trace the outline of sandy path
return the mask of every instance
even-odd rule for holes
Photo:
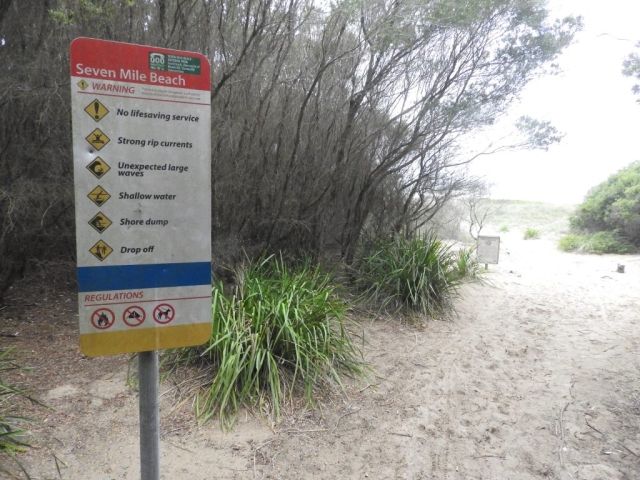
[[[234,431],[224,436],[214,423],[197,429],[186,412],[170,413],[171,403],[168,394],[163,404],[163,479],[531,479],[535,478],[580,479],[640,479],[640,257],[563,255],[549,240],[523,241],[508,233],[503,239],[500,265],[491,267],[494,287],[467,287],[458,306],[460,317],[451,322],[431,322],[423,329],[400,325],[396,320],[368,322],[364,326],[368,343],[366,354],[380,375],[370,386],[358,384],[315,411],[297,410],[272,430],[250,416],[243,417]],[[103,379],[60,378],[60,386],[45,395],[58,410],[46,432],[59,440],[51,445],[68,467],[61,469],[64,480],[137,478],[137,397],[124,386],[122,366]],[[57,478],[53,461],[42,452],[25,457],[36,478]],[[615,273],[617,263],[626,263],[626,274]]]

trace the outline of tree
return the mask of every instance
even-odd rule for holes
[[[221,261],[243,247],[258,253],[283,249],[321,254],[336,249],[350,262],[364,232],[376,236],[411,235],[448,202],[465,194],[472,184],[463,167],[474,159],[460,154],[466,134],[495,122],[530,79],[539,74],[571,40],[581,21],[571,18],[550,23],[544,4],[538,0],[339,0],[323,7],[309,0],[64,0],[0,0],[0,60],[5,74],[0,89],[0,290],[29,264],[74,259],[74,238],[70,135],[68,47],[73,37],[85,36],[200,51],[212,62],[212,139],[214,251]],[[522,125],[533,134],[526,146],[541,146],[555,135],[547,125],[530,121]],[[224,245],[236,245],[227,256]]]
[[[626,76],[633,78],[636,80],[640,81],[640,54],[636,52],[629,54],[623,63],[623,68],[622,73]],[[632,88],[632,92],[637,95],[640,95],[640,84],[635,84]],[[636,45],[637,48],[640,48],[640,41]],[[638,99],[636,103],[640,103],[640,99]]]
[[[479,181],[476,185],[463,200],[463,202],[467,210],[469,226],[469,233],[472,238],[477,241],[480,234],[490,217],[500,209],[500,204],[493,202],[489,199],[490,189],[488,184]]]
[[[583,203],[578,207],[576,212],[570,220],[573,229],[587,233],[594,233],[604,231],[610,231],[617,232],[633,245],[640,246],[640,162],[637,161],[622,169],[597,186],[590,190]]]

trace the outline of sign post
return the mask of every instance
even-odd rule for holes
[[[139,352],[140,400],[142,480],[159,479],[158,366],[156,350],[202,344],[209,340],[211,329],[211,199],[210,141],[210,65],[205,57],[196,53],[85,38],[72,41],[70,54],[79,304],[80,348],[88,357]]]
[[[478,263],[485,263],[485,269],[487,269],[489,264],[499,264],[500,237],[496,236],[478,236],[477,253],[477,257]]]

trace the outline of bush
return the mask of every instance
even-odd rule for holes
[[[531,228],[527,228],[524,233],[524,238],[525,240],[534,239],[538,239],[540,236],[540,231],[536,229]]]
[[[302,387],[307,401],[312,403],[315,387],[331,380],[340,384],[343,373],[365,379],[368,370],[345,325],[345,320],[348,304],[336,295],[336,287],[331,285],[329,277],[307,264],[295,269],[288,268],[283,261],[271,257],[250,266],[244,271],[240,283],[231,294],[225,294],[223,284],[214,286],[213,307],[213,330],[210,342],[204,347],[181,349],[173,353],[178,363],[197,363],[214,366],[216,370],[212,380],[197,396],[196,413],[200,421],[207,421],[218,412],[223,429],[233,425],[239,407],[244,404],[268,406],[269,413],[278,419],[282,400],[298,386]]]
[[[400,238],[388,241],[380,241],[368,247],[356,264],[358,284],[365,292],[366,296],[381,302],[383,308],[391,307],[397,311],[403,309],[407,312],[419,312],[432,317],[436,317],[453,312],[453,300],[457,297],[462,275],[460,268],[465,269],[464,263],[469,259],[460,257],[431,232],[413,241]]]
[[[570,252],[575,251],[579,252],[600,254],[613,253],[622,254],[635,252],[638,249],[624,239],[616,232],[596,232],[598,233],[581,235],[571,234],[560,239],[558,247],[561,250]]]
[[[561,238],[558,243],[558,248],[563,251],[570,252],[579,250],[584,243],[584,236],[574,234],[570,234]]]
[[[635,162],[611,176],[605,181],[591,190],[570,220],[571,227],[575,232],[592,234],[600,231],[616,232],[630,243],[640,247],[640,162]]]
[[[464,279],[476,280],[484,283],[482,276],[487,272],[478,264],[477,256],[475,255],[477,247],[473,247],[464,247],[459,249],[457,253],[457,259],[456,263],[457,269],[457,274],[459,278]]]
[[[502,225],[499,230],[499,232],[504,233],[510,232],[509,231],[509,227],[506,225]]]
[[[12,348],[1,347],[0,350],[0,452],[12,453],[18,451],[23,451],[28,444],[27,439],[27,433],[23,427],[27,419],[11,414],[12,404],[11,400],[17,396],[23,396],[28,398],[27,394],[23,391],[15,386],[9,384],[1,375],[5,372],[19,368],[12,356]]]

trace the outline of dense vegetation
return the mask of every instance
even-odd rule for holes
[[[203,422],[218,413],[223,427],[231,427],[239,407],[247,404],[259,406],[277,420],[282,402],[288,399],[296,389],[302,392],[309,403],[313,401],[315,389],[332,381],[340,385],[345,374],[362,378],[366,377],[367,369],[347,325],[348,303],[337,295],[328,275],[323,274],[307,262],[297,267],[288,267],[282,259],[271,257],[251,264],[242,271],[238,285],[226,292],[222,282],[214,286],[213,317],[213,331],[209,344],[202,347],[178,350],[169,358],[172,362],[213,366],[213,374],[204,381],[204,388],[198,392],[196,406],[198,416]]]
[[[17,396],[24,396],[25,394],[22,390],[5,380],[5,376],[7,371],[18,368],[12,355],[12,349],[1,346],[0,351],[0,453],[5,452],[11,453],[22,450],[27,446],[26,439],[27,433],[24,427],[26,419],[16,416],[12,408],[12,399]]]
[[[212,62],[213,238],[216,263],[237,261],[243,248],[256,258],[265,252],[302,251],[316,255],[336,251],[351,264],[363,234],[380,239],[399,234],[410,236],[450,199],[463,195],[476,183],[462,167],[472,158],[460,155],[459,144],[466,134],[494,123],[530,79],[541,72],[571,40],[580,23],[574,19],[552,22],[540,0],[397,0],[392,2],[340,0],[332,3],[303,0],[223,0],[0,0],[0,196],[0,294],[31,265],[46,267],[63,262],[73,267],[75,256],[70,132],[69,43],[78,35],[197,51],[206,55]],[[519,125],[530,134],[522,146],[541,146],[558,138],[548,124],[527,119]]]
[[[236,284],[230,286],[220,282],[214,286],[213,316],[213,332],[208,345],[175,350],[165,358],[165,366],[194,365],[211,370],[203,376],[195,392],[197,417],[204,422],[218,415],[224,429],[232,426],[239,408],[246,405],[257,407],[276,421],[279,416],[282,403],[290,399],[294,392],[302,393],[308,403],[313,403],[319,388],[331,383],[341,385],[345,376],[361,379],[367,378],[369,372],[358,347],[349,312],[361,298],[337,287],[334,280],[308,261],[290,267],[280,258],[271,256],[245,265],[235,273]],[[368,246],[365,253],[355,262],[356,286],[363,290],[366,298],[375,298],[383,308],[391,307],[413,317],[419,316],[442,317],[454,313],[453,303],[463,282],[483,279],[473,247],[456,250],[437,239],[433,233],[413,240],[400,238]]]
[[[640,162],[634,162],[592,189],[570,219],[571,228],[575,232],[571,236],[563,238],[559,246],[562,250],[573,251],[577,250],[598,253],[627,253],[640,246]]]
[[[479,180],[470,177],[465,167],[475,156],[461,154],[466,136],[496,122],[532,77],[544,73],[581,25],[575,18],[551,21],[541,0],[339,0],[332,2],[301,0],[0,0],[0,62],[4,75],[0,87],[0,295],[28,268],[75,264],[73,177],[70,125],[69,43],[82,36],[202,52],[211,61],[213,264],[239,266],[245,251],[251,261],[284,251],[287,257],[306,255],[315,260],[336,252],[347,267],[365,272],[370,285],[361,285],[384,303],[404,302],[406,309],[439,316],[448,312],[462,276],[475,273],[469,253],[457,256],[434,238],[415,240],[417,234],[449,201],[478,191]],[[213,310],[214,333],[207,348],[176,351],[179,361],[211,365],[212,375],[198,397],[198,411],[204,420],[217,413],[228,426],[242,403],[258,403],[268,394],[271,412],[277,416],[281,400],[299,387],[311,402],[314,387],[326,380],[365,371],[345,324],[348,307],[315,267],[291,270],[280,261],[258,261],[236,278],[233,292],[216,283]],[[520,147],[544,147],[560,138],[550,124],[525,117],[517,125],[527,136],[513,141]],[[388,288],[394,277],[374,260],[383,256],[393,259],[406,255],[399,291]]]
[[[453,312],[453,301],[457,297],[461,283],[466,277],[477,277],[478,266],[472,249],[464,249],[457,251],[437,238],[433,232],[412,240],[401,238],[377,242],[365,248],[363,253],[356,263],[356,282],[365,292],[368,297],[379,301],[384,308],[390,308],[394,311],[403,310],[408,313],[417,312],[430,317],[440,317]]]

